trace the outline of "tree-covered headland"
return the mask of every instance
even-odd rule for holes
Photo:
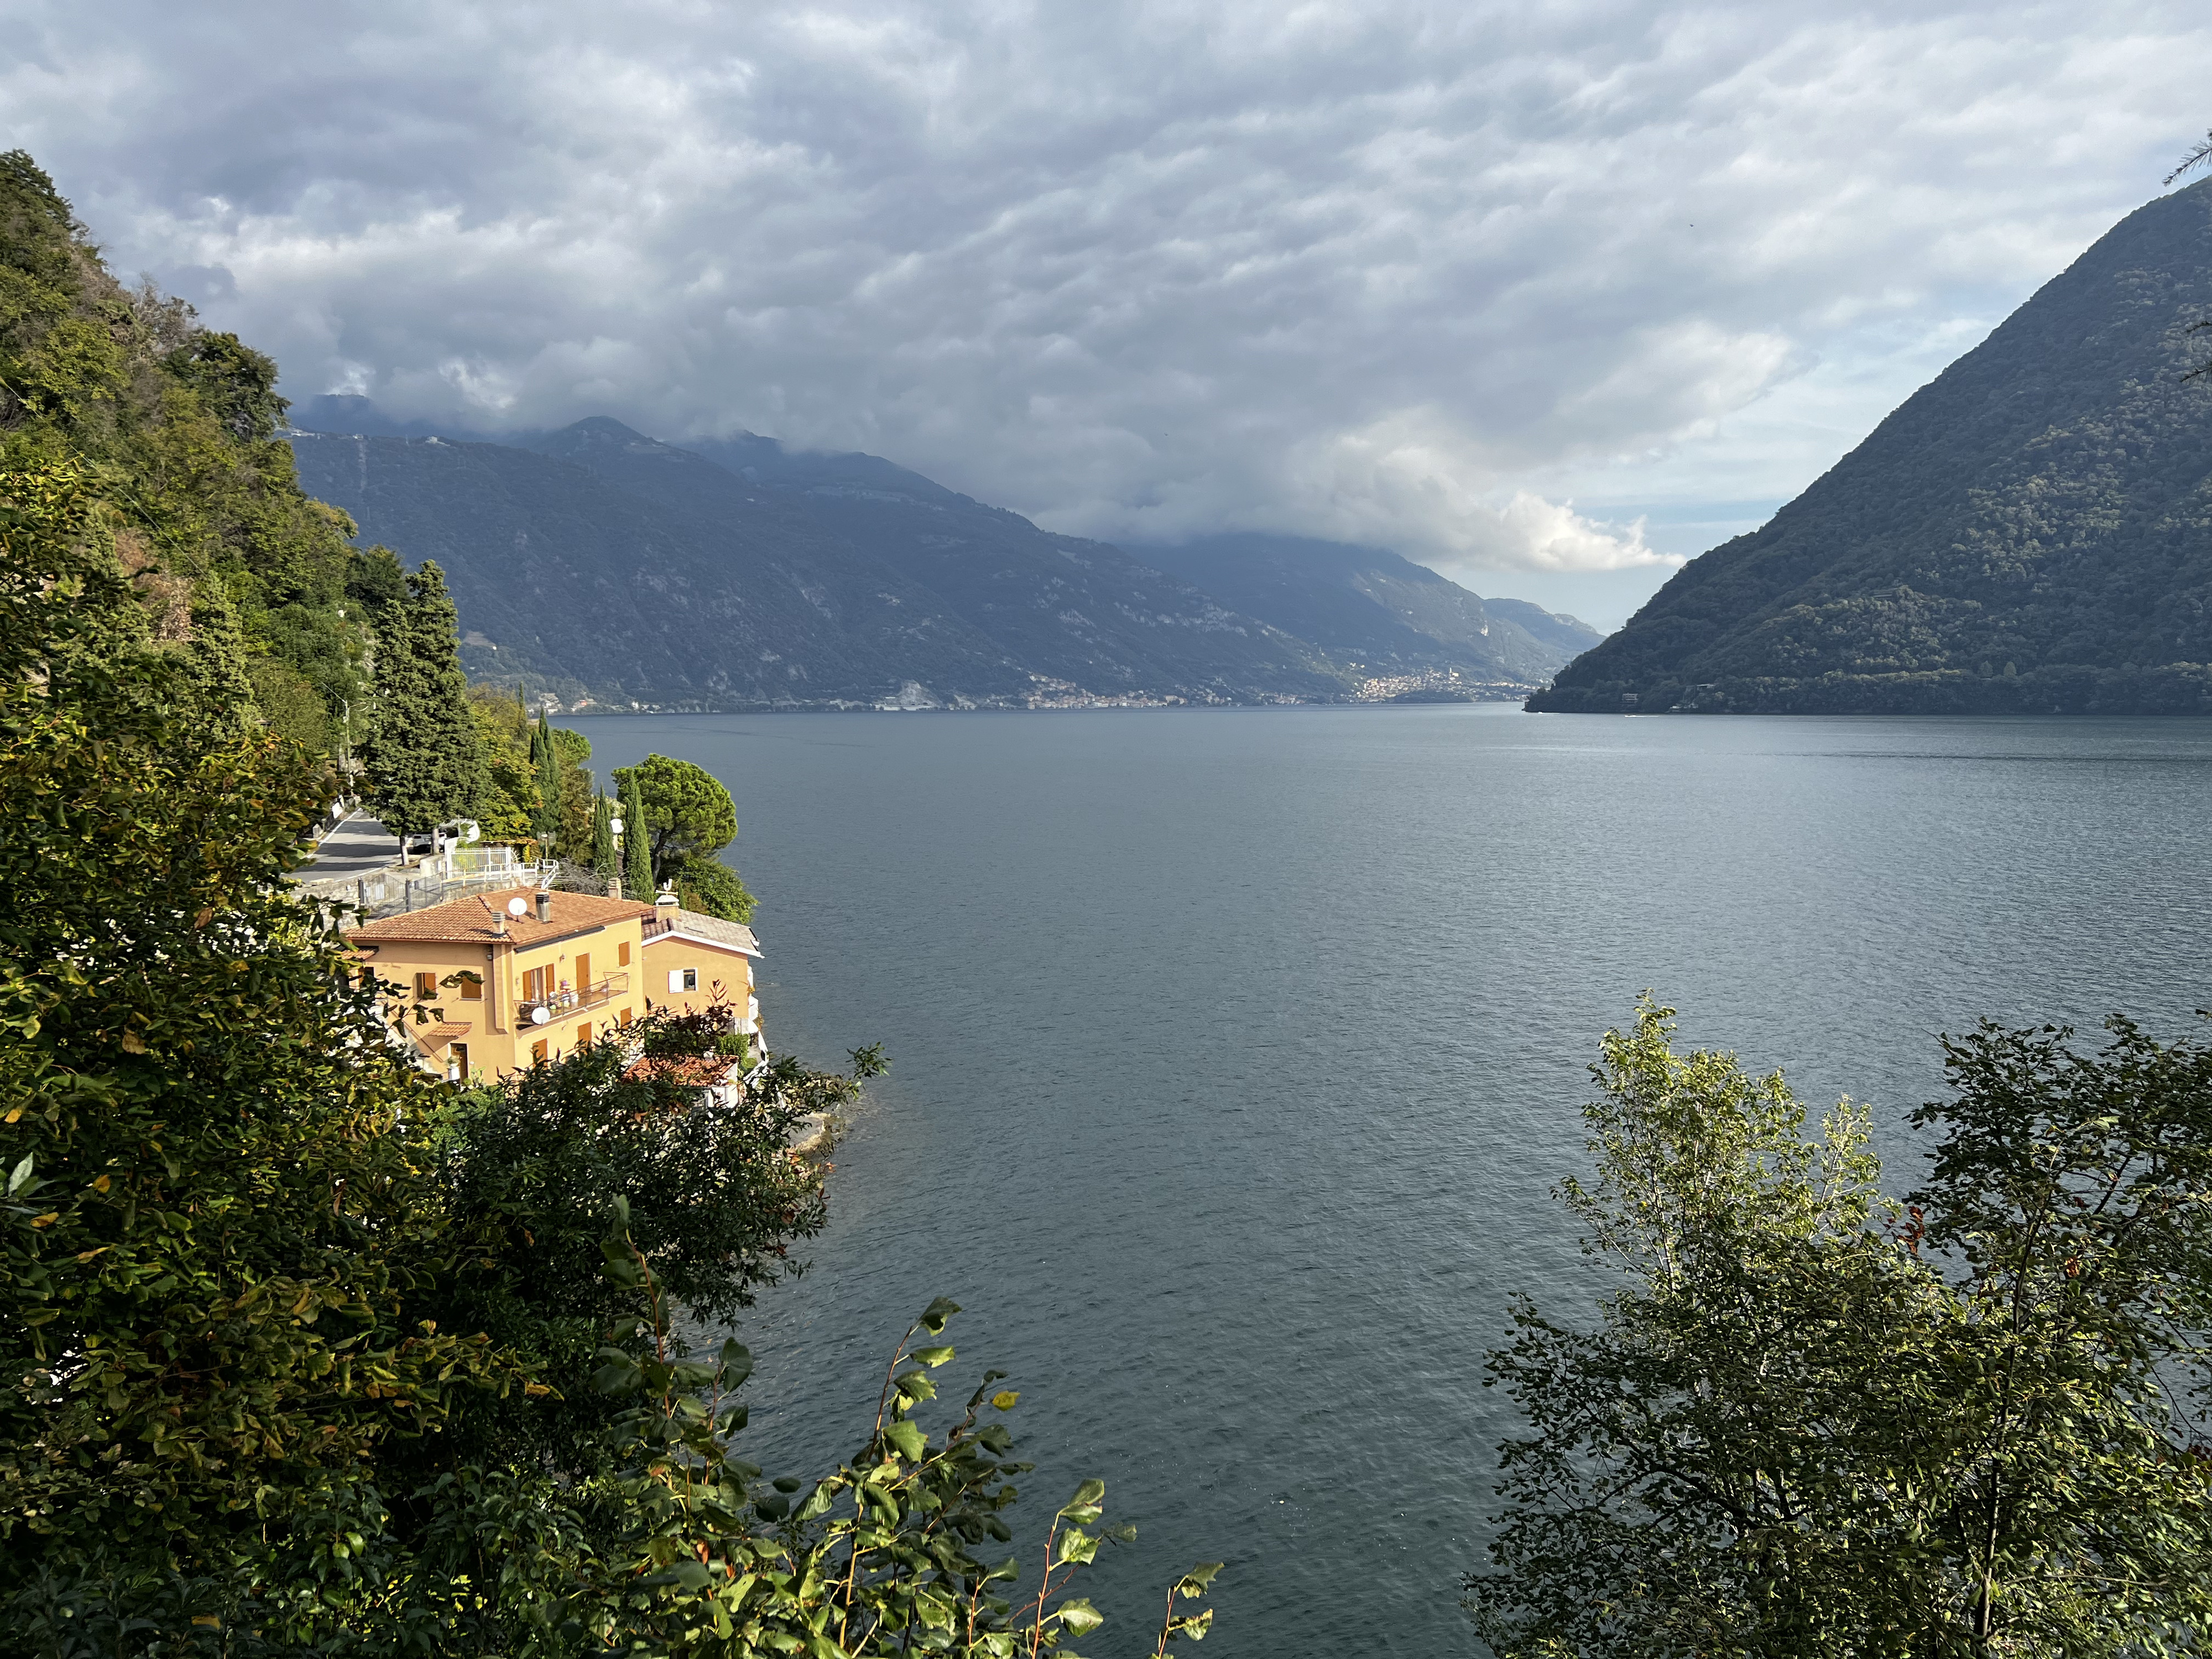
[[[1601,713],[2212,714],[2212,378],[2198,374],[2212,307],[2212,180],[2151,201],[2128,216],[1766,523],[1690,562],[1620,631],[1576,659],[1528,705],[1540,711]]]
[[[746,1057],[721,1016],[650,1015],[630,1036],[469,1091],[425,1075],[391,1035],[329,915],[286,884],[335,781],[330,732],[381,744],[388,727],[349,728],[365,655],[360,606],[433,605],[434,572],[395,585],[392,564],[346,549],[343,526],[290,486],[270,364],[233,340],[195,335],[182,309],[114,286],[45,177],[20,153],[0,162],[7,241],[0,282],[0,1616],[9,1652],[38,1656],[583,1656],[1055,1652],[1101,1622],[1068,1582],[1108,1537],[1097,1482],[1015,1533],[1014,1392],[994,1372],[946,1404],[948,1303],[933,1303],[889,1352],[878,1411],[853,1426],[853,1457],[827,1472],[772,1478],[744,1458],[745,1350],[697,1338],[788,1273],[823,1216],[823,1170],[787,1150],[795,1124],[847,1103],[881,1061],[864,1049],[842,1075],[781,1060],[733,1095],[702,1085]],[[1173,1587],[1155,1648],[1203,1632],[1204,1568]],[[508,716],[460,694],[476,730]]]

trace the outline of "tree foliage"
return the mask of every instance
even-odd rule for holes
[[[624,776],[623,769],[617,768],[617,777],[621,793],[623,823],[623,879],[627,894],[639,902],[651,900],[654,892],[650,833],[647,828],[647,818],[635,776]]]
[[[756,909],[756,899],[735,872],[714,857],[696,857],[678,866],[672,878],[680,902],[685,908],[740,923],[750,923]]]
[[[404,836],[426,832],[442,822],[474,814],[488,789],[487,768],[459,660],[454,611],[437,565],[428,562],[407,576],[408,600],[387,611],[381,622],[375,666],[375,714],[362,754],[367,769],[362,798],[388,827]]]
[[[744,1353],[686,1354],[680,1324],[724,1317],[786,1270],[787,1248],[820,1221],[822,1171],[786,1149],[796,1118],[844,1103],[880,1061],[861,1050],[849,1078],[781,1063],[727,1091],[750,1056],[723,1019],[666,1015],[482,1094],[428,1078],[390,1034],[329,917],[285,884],[331,780],[253,724],[225,723],[189,660],[167,647],[119,554],[122,520],[75,463],[0,470],[0,783],[11,804],[0,855],[0,1618],[25,1655],[478,1656],[1042,1653],[1098,1621],[1066,1581],[1096,1547],[1097,1492],[1086,1488],[1054,1521],[1039,1596],[1014,1595],[1014,1567],[975,1553],[1006,1535],[1009,1392],[981,1395],[933,1441],[915,1418],[950,1348],[914,1352],[858,1456],[820,1481],[769,1480],[735,1455]],[[1170,1620],[1160,1643],[1203,1632],[1202,1613]]]
[[[1562,1188],[1593,1252],[1621,1274],[1595,1330],[1558,1324],[1522,1299],[1514,1340],[1489,1365],[1528,1418],[1531,1432],[1504,1447],[1492,1571],[1468,1579],[1469,1607],[1499,1654],[2130,1654],[2184,1650],[2212,1627],[2212,1559],[2205,1458],[2188,1410],[2207,1363],[2205,1228],[2212,1222],[2212,1049],[2155,1044],[2124,1020],[2102,1054],[2078,1054],[2062,1032],[1982,1031],[1948,1048],[1954,1098],[1923,1109],[1920,1121],[1946,1130],[1930,1186],[1905,1208],[1880,1199],[1862,1110],[1844,1102],[1812,1137],[1779,1074],[1753,1079],[1724,1054],[1672,1053],[1668,1011],[1644,1003],[1633,1033],[1607,1035],[1589,1121],[1595,1181]]]
[[[363,558],[347,546],[352,522],[298,489],[290,448],[277,436],[285,405],[274,393],[275,364],[230,336],[200,330],[190,307],[148,286],[128,291],[112,277],[67,202],[27,153],[0,154],[0,468],[15,471],[64,463],[79,467],[112,521],[106,527],[118,562],[145,601],[151,639],[164,649],[189,650],[201,624],[232,630],[213,653],[244,664],[268,657],[283,675],[234,674],[224,718],[250,721],[263,684],[293,701],[301,683],[312,690],[332,733],[359,693],[368,638],[362,605],[349,594]],[[313,737],[317,723],[296,708],[261,711],[295,736]]]
[[[398,1127],[434,1099],[428,1083],[389,1054],[372,1007],[335,981],[336,938],[279,889],[328,781],[299,772],[274,741],[212,720],[193,676],[175,659],[151,650],[71,658],[71,642],[129,637],[130,588],[103,571],[93,506],[54,470],[8,481],[9,566],[64,572],[33,624],[14,633],[0,698],[0,782],[15,805],[0,854],[0,1153],[9,1175],[0,1376],[0,1528],[9,1591],[32,1572],[220,1576],[248,1559],[308,1573],[324,1517],[361,1511],[363,1466],[388,1441],[432,1431],[470,1382],[496,1388],[514,1371],[477,1338],[424,1328],[409,1317],[410,1297],[439,1271],[447,1228]]]
[[[617,769],[615,775],[627,799],[639,802],[642,812],[631,822],[646,829],[651,884],[673,884],[684,907],[736,921],[750,921],[756,902],[737,875],[714,856],[734,840],[738,829],[733,802],[721,782],[694,763],[653,754],[635,767]]]

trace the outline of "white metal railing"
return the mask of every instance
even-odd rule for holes
[[[362,875],[299,880],[297,890],[312,899],[354,905],[365,921],[427,908],[476,894],[512,887],[536,885],[553,876],[555,865],[518,860],[510,847],[457,848],[424,859],[414,866],[392,866]]]

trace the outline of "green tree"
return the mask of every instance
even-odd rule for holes
[[[733,871],[712,856],[690,859],[678,867],[673,878],[680,902],[686,908],[740,923],[750,923],[757,907],[755,898]]]
[[[1944,1473],[1945,1625],[1970,1652],[2140,1652],[2147,1630],[2212,1635],[2212,1462],[2186,1396],[2205,1404],[2212,1346],[2212,1046],[2154,1042],[2132,1020],[2113,1016],[2101,1051],[2081,1053],[2064,1028],[2010,1031],[1987,1021],[1965,1040],[1943,1042],[1952,1097],[1919,1108],[1914,1124],[1942,1133],[1929,1181],[1911,1200],[1938,1260],[1960,1264],[1956,1356],[1950,1381],[1963,1405]]]
[[[610,888],[618,877],[619,872],[611,827],[613,811],[611,804],[603,792],[595,792],[593,796],[591,836],[591,863],[593,872],[604,887]]]
[[[155,635],[169,648],[190,650],[190,612],[228,607],[245,661],[272,657],[311,686],[333,719],[360,696],[367,610],[350,593],[362,557],[348,548],[351,521],[299,490],[290,448],[276,435],[285,405],[275,394],[275,364],[229,336],[199,330],[190,307],[146,285],[134,294],[115,281],[67,202],[27,154],[0,154],[0,468],[20,470],[70,461],[94,476],[118,562],[148,599]],[[252,717],[257,686],[240,678],[222,714],[236,721]],[[313,728],[296,709],[281,723],[296,732]],[[271,681],[289,693],[297,688],[289,676]]]
[[[244,669],[251,684],[252,699],[270,732],[314,755],[329,754],[337,748],[337,728],[315,685],[283,659],[264,653],[248,658]]]
[[[550,849],[559,841],[562,793],[561,758],[555,746],[548,718],[542,713],[531,731],[531,757],[535,775],[538,802],[533,825],[539,841]]]
[[[656,883],[674,878],[680,867],[696,858],[710,858],[733,841],[738,831],[733,803],[726,789],[712,775],[693,763],[653,754],[634,768],[617,769],[615,776],[626,790],[633,787],[645,810],[653,877]]]
[[[1492,1571],[1468,1580],[1470,1609],[1500,1655],[2138,1653],[2149,1631],[2203,1634],[2212,1616],[2204,1470],[2168,1379],[2203,1376],[2205,1152],[2212,1141],[2212,1055],[2185,1044],[2162,1049],[2122,1021],[2104,1055],[2074,1055],[2058,1034],[1984,1030],[1948,1050],[1955,1097],[1921,1114],[1948,1130],[1932,1186],[1906,1211],[1879,1200],[1863,1112],[1844,1103],[1812,1138],[1781,1077],[1748,1078],[1727,1054],[1672,1053],[1670,1012],[1645,1002],[1634,1033],[1607,1035],[1589,1122],[1596,1177],[1561,1189],[1586,1226],[1585,1247],[1620,1273],[1594,1331],[1553,1323],[1524,1298],[1515,1305],[1516,1338],[1488,1367],[1527,1415],[1531,1432],[1504,1447]]]
[[[267,737],[231,734],[213,719],[188,665],[159,651],[76,657],[72,643],[132,636],[98,614],[136,606],[96,537],[97,513],[66,471],[0,477],[8,566],[61,572],[40,603],[16,606],[0,672],[0,783],[15,805],[0,843],[0,1167],[9,1172],[0,1238],[0,1602],[73,1577],[156,1587],[281,1577],[316,1595],[335,1565],[313,1540],[375,1527],[382,1506],[367,1472],[383,1445],[436,1427],[459,1389],[514,1374],[478,1340],[420,1328],[410,1305],[445,1257],[437,1192],[410,1156],[402,1124],[428,1111],[438,1091],[386,1044],[368,998],[338,988],[337,937],[283,887],[329,781],[304,773]]]
[[[363,799],[383,822],[401,835],[420,834],[447,820],[474,812],[487,785],[486,769],[459,661],[454,611],[438,566],[428,561],[408,577],[409,601],[388,613],[380,630],[375,671],[376,711],[363,757],[368,769]]]
[[[532,836],[538,805],[538,782],[530,756],[531,723],[519,700],[486,685],[470,685],[467,694],[486,767],[487,785],[475,813],[488,840],[520,844]]]
[[[851,1077],[815,1072],[786,1057],[754,1077],[732,1102],[703,1093],[701,1079],[744,1066],[725,1014],[658,1010],[629,1029],[624,1041],[599,1043],[461,1097],[439,1120],[434,1145],[465,1266],[437,1316],[441,1327],[488,1332],[500,1346],[526,1357],[557,1399],[479,1396],[432,1452],[436,1464],[542,1462],[571,1478],[591,1473],[606,1448],[587,1442],[614,1415],[590,1382],[611,1328],[636,1312],[635,1296],[599,1274],[611,1198],[629,1207],[630,1232],[650,1253],[669,1310],[696,1326],[729,1325],[758,1291],[792,1272],[791,1245],[818,1231],[824,1217],[821,1167],[788,1156],[786,1146],[799,1122],[848,1105],[877,1062],[863,1051]]]
[[[641,902],[651,902],[655,893],[650,849],[651,840],[636,780],[618,769],[616,775],[622,793],[623,828],[623,878],[627,897]]]

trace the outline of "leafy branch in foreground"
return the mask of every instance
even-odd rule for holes
[[[2063,1030],[1981,1030],[1945,1047],[1954,1098],[1920,1109],[1915,1122],[1943,1131],[1929,1185],[1902,1208],[1878,1197],[1864,1110],[1844,1102],[1813,1136],[1779,1074],[1752,1079],[1728,1054],[1673,1053],[1671,1012],[1644,1000],[1634,1032],[1606,1035],[1589,1122],[1595,1182],[1566,1182],[1561,1195],[1586,1224],[1586,1249],[1622,1275],[1591,1331],[1554,1323],[1522,1298],[1513,1340],[1487,1368],[1526,1414],[1530,1432],[1504,1446],[1492,1571],[1467,1579],[1468,1606],[1497,1653],[1519,1655],[2126,1655],[2197,1651],[2212,1627],[2212,1453],[2195,1420],[2212,1347],[2212,1048],[2156,1042],[2118,1017],[2102,1052],[2081,1054]]]
[[[933,1440],[915,1415],[938,1392],[931,1374],[955,1358],[951,1346],[915,1346],[916,1337],[939,1337],[958,1306],[940,1297],[905,1333],[887,1370],[871,1436],[854,1457],[811,1486],[786,1477],[762,1486],[759,1468],[736,1457],[732,1443],[746,1418],[733,1393],[751,1367],[750,1354],[731,1340],[710,1359],[673,1358],[653,1263],[629,1236],[626,1208],[617,1206],[617,1231],[605,1243],[605,1275],[643,1297],[655,1346],[647,1358],[610,1346],[595,1382],[605,1393],[635,1401],[620,1420],[623,1466],[601,1496],[628,1523],[610,1546],[607,1566],[584,1621],[602,1642],[621,1636],[669,1655],[938,1653],[1001,1659],[1057,1653],[1104,1622],[1091,1601],[1064,1592],[1101,1543],[1133,1538],[1133,1527],[1100,1528],[1103,1483],[1087,1480],[1051,1519],[1036,1595],[1015,1602],[1016,1560],[987,1561],[976,1552],[1013,1537],[1004,1515],[1018,1496],[1011,1479],[1032,1467],[1009,1458],[1012,1438],[1003,1419],[1020,1397],[988,1371],[957,1419]],[[1174,1600],[1202,1595],[1220,1565],[1210,1563],[1176,1582],[1156,1650],[1205,1635],[1211,1613],[1176,1617]]]

